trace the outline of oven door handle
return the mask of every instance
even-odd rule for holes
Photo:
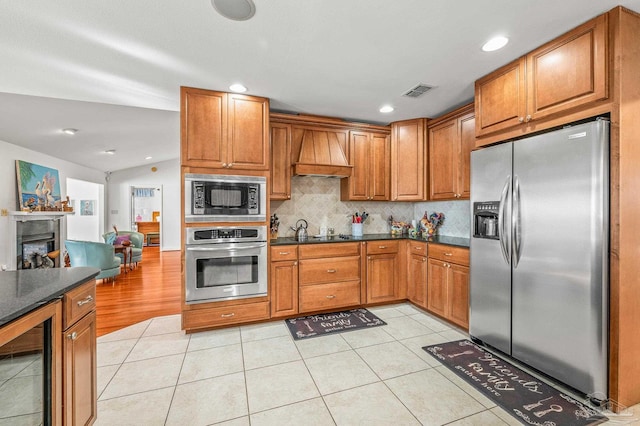
[[[231,244],[224,244],[224,247],[217,247],[216,245],[198,246],[187,246],[185,250],[189,251],[238,251],[242,250],[262,248],[266,247],[266,243],[251,244],[243,243],[236,243],[236,244],[231,243]],[[233,246],[229,246],[233,244]]]

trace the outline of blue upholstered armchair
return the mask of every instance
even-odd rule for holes
[[[66,240],[65,244],[69,257],[71,267],[82,266],[98,267],[101,271],[96,277],[96,279],[113,279],[120,274],[120,260],[115,254],[113,246],[108,244],[97,242],[84,241]]]
[[[142,262],[142,250],[144,238],[144,234],[138,232],[132,231],[120,231],[116,232],[108,232],[102,235],[106,243],[112,243],[118,237],[124,236],[128,236],[131,242],[132,254],[132,258],[131,263],[137,266],[138,262]],[[124,258],[122,253],[117,253],[116,256],[120,257],[120,258],[124,264]]]

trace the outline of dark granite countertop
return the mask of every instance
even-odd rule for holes
[[[282,237],[274,240],[270,240],[271,246],[298,244],[316,244],[336,242],[338,243],[345,242],[364,241],[387,240],[402,240],[407,239],[448,245],[469,248],[470,242],[470,238],[443,236],[439,236],[430,237],[426,239],[421,237],[412,237],[407,234],[399,235],[394,235],[386,234],[365,234],[360,237],[355,237],[347,234],[346,239],[338,236],[317,238],[311,237],[306,241],[300,243],[291,237]]]
[[[0,272],[0,325],[3,325],[62,295],[97,275],[101,271],[97,268],[89,267],[72,267],[70,268],[56,268],[10,271]]]

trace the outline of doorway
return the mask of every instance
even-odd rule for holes
[[[161,246],[162,201],[162,185],[159,186],[130,186],[131,200],[131,208],[130,217],[131,229],[135,229],[144,235],[144,246]]]
[[[67,222],[66,239],[89,241],[102,242],[102,234],[104,227],[104,185],[71,178],[66,178],[67,193],[70,199],[70,203],[74,208],[74,213],[67,216]]]

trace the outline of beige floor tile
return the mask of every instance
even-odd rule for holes
[[[169,334],[163,334],[140,338],[124,362],[130,362],[176,354],[181,354],[186,351],[189,341],[189,336],[179,333],[173,333]]]
[[[185,356],[178,383],[185,383],[224,375],[243,371],[243,363],[242,348],[240,344],[236,344],[221,347],[189,352]]]
[[[386,305],[385,306],[375,307],[368,307],[367,309],[372,313],[377,316],[381,319],[386,321],[386,319],[391,318],[400,317],[406,315],[399,309],[401,305],[390,306]]]
[[[294,342],[303,358],[307,358],[345,351],[351,350],[351,346],[344,339],[341,334],[332,334],[332,335],[303,339]]]
[[[249,409],[250,414],[297,402],[317,397],[319,393],[310,375],[302,361],[293,362],[255,369],[246,372],[246,381]]]
[[[447,340],[442,336],[436,333],[433,334],[425,335],[402,340],[400,342],[428,364],[433,367],[439,366],[443,365],[438,360],[422,349],[422,347],[430,345],[443,343]]]
[[[301,425],[310,426],[333,426],[335,424],[322,398],[316,398],[309,400],[300,402],[269,410],[256,413],[251,415],[251,426],[297,426]]]
[[[390,342],[383,344],[357,349],[356,351],[360,356],[377,375],[383,380],[394,377],[426,369],[431,368],[428,364],[399,342]]]
[[[176,385],[184,356],[183,354],[174,355],[133,362],[124,363],[117,372],[100,397],[103,400],[167,387]]]
[[[240,330],[242,338],[242,342],[246,342],[271,338],[275,337],[290,336],[290,333],[284,321],[273,321],[265,323],[253,325],[249,325],[240,327]]]
[[[151,320],[147,320],[141,322],[102,336],[97,339],[98,343],[110,342],[119,340],[136,339],[142,336],[148,326],[151,322]]]
[[[97,394],[99,398],[101,394],[112,379],[117,371],[121,365],[113,365],[111,366],[105,366],[97,368]]]
[[[409,317],[422,324],[426,326],[435,332],[441,332],[449,330],[452,328],[450,324],[446,323],[445,321],[423,312],[414,314]]]
[[[387,380],[385,382],[393,392],[402,402],[418,419],[422,424],[443,424],[460,419],[485,410],[486,408],[435,370],[431,369]]]
[[[248,415],[245,381],[244,373],[235,373],[229,375],[178,385],[176,389],[167,420],[167,425],[185,426],[209,425],[214,423],[236,419]]]
[[[332,354],[306,359],[305,363],[322,395],[326,395],[332,393],[376,382],[380,380],[377,376],[355,351],[349,351],[336,354]]]
[[[478,413],[453,422],[448,424],[448,426],[498,426],[502,425],[506,426],[507,423],[490,411],[485,411]]]
[[[119,365],[125,360],[137,342],[137,339],[129,339],[125,340],[99,342],[97,345],[97,366],[100,367],[108,365]]]
[[[353,348],[358,348],[392,341],[395,339],[383,329],[387,326],[373,327],[375,328],[364,329],[341,333],[344,340]]]
[[[469,338],[468,334],[456,329],[453,329],[442,332],[439,332],[439,334],[449,341],[454,341],[464,339],[469,339]]]
[[[240,328],[238,327],[233,328],[207,331],[192,333],[187,351],[192,351],[205,349],[241,343],[240,334]]]
[[[453,372],[446,367],[442,365],[434,368],[437,371],[459,387],[464,391],[470,395],[488,409],[495,407],[496,403],[486,396],[480,391],[475,388],[471,385],[459,377]]]
[[[398,425],[407,426],[420,424],[416,419],[382,382],[366,385],[325,396],[325,402],[337,425],[356,425],[379,426]]]
[[[232,420],[216,423],[216,426],[250,426],[251,424],[249,418],[249,416],[244,416]]]
[[[405,315],[409,316],[421,313],[423,313],[424,312],[420,309],[409,303],[405,303],[396,308],[399,311]]]
[[[95,426],[111,426],[115,425],[122,426],[136,426],[143,425],[147,426],[164,425],[174,391],[174,387],[170,387],[116,398],[98,402],[98,414]]]
[[[180,313],[175,315],[171,315],[153,318],[151,322],[147,328],[144,332],[142,337],[145,337],[163,334],[176,333],[183,333],[181,327],[181,317]]]
[[[0,389],[0,417],[9,417],[18,416],[36,413],[42,411],[42,384],[43,380],[42,376],[26,376],[22,377],[15,377],[6,381]]]
[[[300,355],[296,347],[291,338],[287,337],[276,337],[268,339],[249,341],[242,344],[244,361],[246,370],[298,360],[300,359]]]
[[[433,334],[435,332],[426,326],[407,316],[392,318],[386,320],[387,324],[384,328],[386,332],[396,339],[400,340],[423,335]]]

